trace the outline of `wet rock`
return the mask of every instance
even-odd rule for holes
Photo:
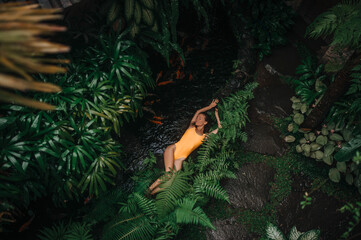
[[[252,123],[247,125],[245,131],[248,135],[248,141],[242,144],[246,151],[250,151],[265,154],[277,156],[282,156],[286,151],[288,147],[284,141],[280,136],[280,134],[275,128],[268,124],[264,123],[260,123],[254,124]]]
[[[224,220],[217,220],[211,223],[215,226],[216,230],[211,230],[211,229],[206,231],[207,240],[248,240],[257,239],[256,236],[252,235],[251,234],[247,232],[246,228],[236,221],[234,217],[232,217],[232,218]]]
[[[246,164],[241,168],[237,174],[237,179],[229,179],[224,186],[228,193],[231,205],[235,208],[239,208],[250,209],[256,211],[260,211],[269,199],[269,193],[270,187],[269,182],[273,181],[275,170],[263,163],[259,163],[257,164]]]
[[[301,63],[301,60],[297,50],[296,46],[291,44],[288,44],[288,45],[281,47],[272,50],[272,54],[268,56],[263,59],[261,65],[265,66],[268,64],[272,66],[276,71],[283,75],[295,75],[297,66]]]
[[[255,89],[254,94],[255,98],[250,102],[250,108],[252,108],[259,114],[267,114],[274,117],[283,118],[289,116],[292,112],[292,104],[290,99],[294,94],[292,89],[288,86],[284,84],[273,84],[275,85],[270,85],[259,87]]]
[[[310,186],[312,181],[305,176],[295,175],[293,178],[292,190],[290,194],[278,207],[278,224],[284,233],[288,233],[293,226],[296,226],[298,230],[304,232],[313,229],[320,229],[322,239],[333,240],[337,240],[345,230],[345,226],[347,226],[350,219],[350,213],[342,213],[337,210],[346,204],[320,191],[316,191],[311,194],[312,199],[312,203],[303,209],[301,207],[300,202],[304,200],[303,196],[306,191],[310,192]]]

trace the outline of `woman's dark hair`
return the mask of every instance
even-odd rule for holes
[[[210,116],[205,112],[203,112],[199,114],[203,114],[205,116],[205,120],[207,123],[204,127],[204,133],[208,133],[210,128],[212,124],[212,120]]]

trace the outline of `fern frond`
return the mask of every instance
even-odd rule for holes
[[[334,33],[334,37],[331,45],[336,45],[344,47],[358,48],[361,47],[361,31],[359,27],[361,23],[361,6],[360,2],[356,1],[345,1],[336,5],[329,10],[321,14],[311,23],[307,29],[306,34],[307,35],[313,38],[317,38],[323,36],[327,36]]]
[[[146,215],[151,216],[155,215],[156,211],[155,202],[153,199],[149,199],[143,196],[138,193],[134,193],[134,197],[135,201],[139,207],[142,212]]]
[[[94,203],[92,208],[91,210],[86,216],[85,220],[91,222],[93,221],[98,222],[114,216],[117,212],[118,208],[119,208],[118,203],[122,201],[124,197],[124,193],[117,189],[110,193],[102,196]]]
[[[160,190],[156,198],[156,206],[158,214],[161,218],[174,209],[175,205],[175,201],[181,197],[185,194],[185,192],[189,190],[189,184],[186,182],[189,178],[187,173],[179,171],[175,172],[170,172],[171,176],[168,180],[159,185]]]
[[[152,239],[156,231],[156,228],[144,214],[140,214],[135,216],[134,215],[124,214],[104,228],[102,239],[107,240],[129,240],[148,239]]]
[[[200,147],[198,151],[198,153],[197,160],[200,165],[207,165],[207,163],[205,162],[209,161],[211,152],[217,145],[217,141],[219,140],[219,136],[215,134],[210,134],[207,139],[203,143]]]
[[[118,213],[125,213],[129,214],[136,213],[138,210],[138,206],[137,202],[136,202],[134,197],[133,197],[135,193],[131,193],[133,194],[128,195],[128,198],[126,203],[121,202],[120,204],[122,205],[119,210]]]
[[[229,204],[229,198],[228,194],[225,189],[224,189],[216,182],[211,182],[204,180],[200,180],[202,181],[196,181],[193,186],[194,188],[194,190],[197,194],[202,193],[214,198],[227,201]]]
[[[94,239],[91,234],[90,231],[91,231],[90,224],[85,222],[81,223],[77,222],[73,223],[69,223],[69,232],[66,234],[64,239],[71,240],[92,240]]]
[[[175,216],[176,214],[176,219],[177,223],[193,224],[197,224],[208,227],[215,230],[215,228],[212,224],[207,216],[200,207],[193,208],[196,202],[196,200],[187,198],[184,198],[177,201],[177,207],[174,212]]]
[[[179,226],[176,222],[175,217],[174,220],[165,222],[162,226],[157,229],[157,232],[155,236],[154,235],[154,240],[163,240],[174,239],[174,237],[178,234]]]
[[[68,228],[66,224],[63,223],[65,222],[59,222],[61,223],[51,226],[53,227],[48,227],[41,230],[39,235],[37,235],[40,240],[52,240],[56,239],[60,240],[64,239],[65,240],[65,236],[68,232]]]

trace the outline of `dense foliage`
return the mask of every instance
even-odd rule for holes
[[[245,126],[247,119],[247,114],[239,114],[237,118],[239,124],[232,128],[234,121],[230,118],[221,120],[225,127],[216,135],[212,134],[200,148],[196,163],[191,159],[185,164],[183,170],[166,173],[154,167],[155,157],[151,156],[143,161],[143,169],[132,177],[134,184],[133,191],[126,196],[122,190],[115,190],[111,193],[99,198],[93,205],[91,212],[83,219],[90,224],[106,223],[103,232],[103,239],[169,239],[175,236],[183,224],[196,224],[211,228],[214,228],[207,216],[201,207],[205,205],[210,198],[214,198],[228,201],[228,196],[225,190],[220,186],[220,179],[227,177],[235,177],[232,171],[234,167],[231,162],[232,156],[228,141],[245,140],[244,134],[234,136],[235,132],[239,131]],[[223,111],[224,115],[240,112],[245,112],[248,106],[247,101],[253,97],[252,91],[258,84],[250,83],[242,90],[224,100],[223,104],[219,106]],[[148,187],[160,174],[164,174],[162,178],[161,190],[154,199],[144,195]]]
[[[262,60],[264,56],[269,55],[272,48],[282,45],[286,45],[287,41],[286,34],[288,29],[292,26],[293,22],[292,18],[294,14],[293,10],[282,1],[266,0],[268,1],[256,0],[247,1],[249,0],[235,1],[233,0],[229,2],[228,14],[232,17],[234,23],[242,23],[249,32],[255,41],[254,47],[258,52],[259,59]]]
[[[145,55],[139,49],[135,44],[126,40],[121,35],[116,37],[101,37],[98,44],[84,50],[81,58],[74,53],[74,59],[69,67],[69,71],[64,75],[48,76],[40,75],[40,79],[46,82],[51,81],[62,87],[62,92],[52,95],[35,95],[34,97],[58,106],[56,110],[51,112],[39,111],[17,106],[6,106],[2,108],[4,116],[0,118],[1,164],[1,194],[3,206],[9,203],[18,207],[28,206],[29,202],[43,196],[51,196],[55,204],[62,205],[72,199],[79,201],[92,196],[97,196],[108,189],[109,184],[114,184],[114,178],[123,164],[120,145],[112,138],[112,131],[118,134],[123,122],[128,121],[141,113],[141,101],[145,97],[147,89],[153,85]]]

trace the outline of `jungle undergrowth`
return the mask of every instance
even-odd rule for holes
[[[342,202],[357,202],[356,193],[352,187],[345,185],[335,184],[330,181],[324,181],[328,179],[327,172],[315,162],[311,161],[305,157],[290,150],[284,155],[280,157],[270,156],[252,152],[247,152],[238,147],[233,161],[236,161],[241,168],[245,164],[252,164],[263,163],[274,169],[275,173],[273,181],[269,183],[271,187],[270,190],[270,199],[264,206],[261,211],[253,211],[249,209],[238,209],[234,208],[225,201],[215,200],[210,201],[208,205],[204,210],[207,215],[212,221],[228,219],[234,217],[236,221],[245,226],[248,232],[262,236],[265,230],[264,227],[268,222],[277,222],[277,216],[279,205],[288,197],[292,190],[292,185],[294,181],[294,175],[301,175],[313,180],[309,192],[318,187],[315,191],[319,191]],[[206,239],[205,230],[207,229],[203,227],[192,228],[191,225],[186,231],[193,229],[187,234],[187,239]],[[283,122],[281,118],[278,122],[281,127]]]

